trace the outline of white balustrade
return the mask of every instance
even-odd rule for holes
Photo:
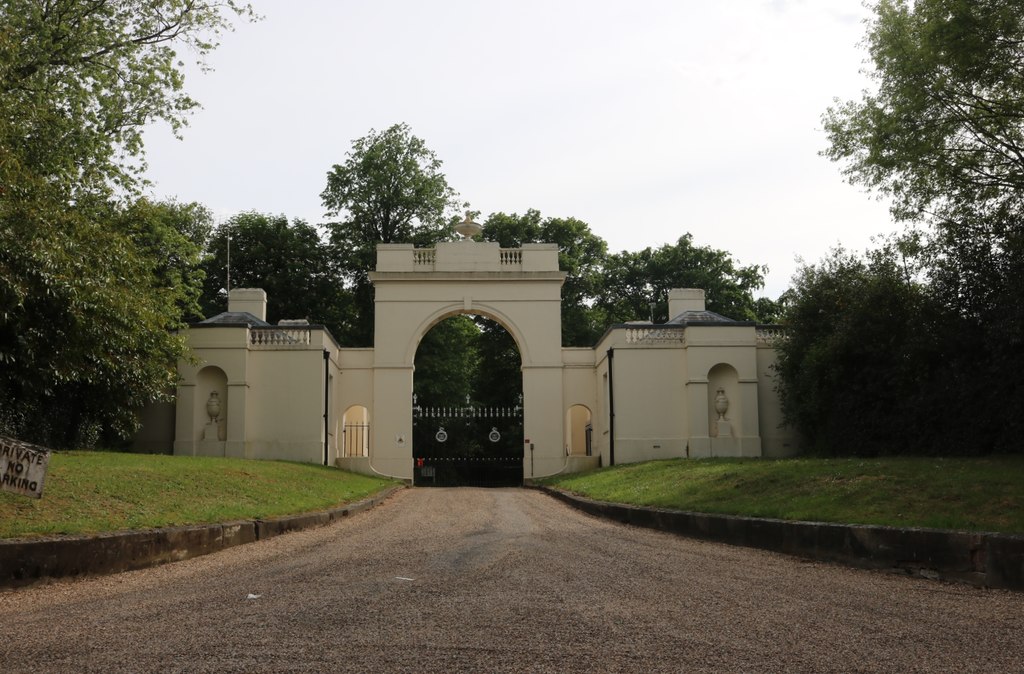
[[[413,262],[415,266],[432,266],[435,264],[436,254],[436,249],[413,249]]]
[[[501,265],[522,265],[522,249],[504,249],[500,249],[499,258]]]
[[[631,327],[626,329],[626,344],[647,344],[666,343],[681,344],[686,345],[685,330],[677,328],[653,328],[647,327],[637,328]]]
[[[307,328],[293,328],[271,327],[269,328],[250,328],[250,347],[256,349],[304,348],[311,344],[311,330]]]
[[[775,327],[756,328],[756,341],[758,344],[771,345],[784,338],[785,334],[784,329]]]

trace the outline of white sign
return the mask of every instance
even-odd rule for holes
[[[50,450],[0,435],[0,489],[29,497],[41,498],[44,480],[50,456]]]

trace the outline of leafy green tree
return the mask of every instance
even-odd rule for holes
[[[787,422],[799,429],[811,449],[825,454],[982,454],[994,451],[1020,451],[1005,435],[1015,420],[1001,410],[990,394],[994,385],[983,330],[945,303],[923,272],[913,237],[892,239],[860,258],[839,249],[817,265],[803,267],[795,278],[785,308],[786,337],[778,344],[779,389]]]
[[[480,337],[480,331],[472,317],[464,315],[456,315],[443,320],[426,333],[418,346],[415,359],[414,391],[421,405],[440,406],[463,406],[468,395],[474,401],[477,375],[481,364],[478,342]]]
[[[667,294],[671,288],[699,288],[705,290],[707,309],[736,320],[771,320],[757,314],[758,307],[767,308],[764,303],[758,305],[753,296],[754,291],[762,287],[766,267],[753,265],[739,267],[728,252],[710,247],[694,245],[691,234],[684,234],[674,245],[666,244],[656,249],[648,248],[635,252],[623,251],[609,256],[606,262],[604,279],[595,305],[603,311],[608,324],[652,318],[656,322],[664,322],[674,317],[668,316]]]
[[[754,300],[754,314],[757,322],[764,324],[773,324],[780,321],[784,311],[786,300],[784,296],[776,300],[766,297],[760,297]]]
[[[231,287],[260,287],[268,294],[267,317],[270,322],[286,319],[307,319],[314,323],[325,325],[336,336],[346,334],[354,329],[348,309],[352,301],[337,272],[329,245],[322,241],[319,230],[301,220],[289,220],[283,215],[271,215],[254,212],[245,212],[236,215],[224,222],[211,237],[203,268],[206,274],[202,300],[204,313],[209,317],[227,309],[227,238],[231,237]]]
[[[184,342],[172,333],[192,301],[189,290],[167,285],[179,267],[158,258],[158,251],[176,250],[186,259],[190,250],[140,204],[125,206],[112,199],[136,194],[142,162],[142,127],[157,118],[178,130],[195,102],[182,91],[183,80],[175,48],[188,48],[202,60],[235,14],[252,14],[246,5],[181,0],[105,2],[7,0],[0,15],[0,307],[0,427],[26,439],[63,446],[89,445],[112,435],[126,436],[134,429],[134,410],[164,395],[176,379],[175,363],[184,353]]]
[[[155,202],[142,198],[130,204],[116,215],[121,227],[150,262],[150,274],[153,293],[174,293],[177,312],[185,319],[201,319],[200,300],[205,274],[200,265],[202,252],[212,232],[213,220],[211,212],[199,203]]]
[[[184,326],[182,316],[195,302],[196,280],[191,267],[198,262],[198,248],[172,231],[161,231],[159,221],[137,211],[129,214],[111,204],[79,204],[72,210],[51,214],[54,229],[44,241],[30,239],[18,248],[3,246],[0,265],[4,272],[3,313],[0,322],[0,424],[7,433],[58,447],[87,446],[129,436],[136,429],[134,412],[150,401],[165,397],[177,379],[176,361],[185,354],[183,339],[173,331]],[[169,250],[179,257],[180,268],[162,256]],[[17,220],[19,211],[12,208],[6,212]],[[167,284],[180,277],[180,284]]]
[[[1024,386],[1005,373],[1024,370],[1024,335],[1020,329],[1024,315],[1024,173],[1024,6],[1012,0],[916,0],[883,0],[874,4],[875,18],[869,25],[866,42],[874,68],[870,73],[876,86],[859,100],[839,103],[826,112],[824,122],[830,145],[825,155],[842,164],[848,180],[890,197],[895,219],[921,226],[919,258],[929,293],[946,311],[944,381],[959,383],[950,389],[949,400],[964,403],[956,409],[974,408],[954,391],[976,389],[979,381],[987,384],[975,397],[983,411],[968,424],[981,432],[976,441],[989,449],[1019,449],[1024,415],[992,416],[983,410],[1024,409]]]
[[[365,136],[354,141],[345,162],[333,166],[327,177],[327,186],[320,196],[329,216],[339,218],[327,224],[339,272],[354,293],[356,314],[352,329],[346,335],[353,345],[372,346],[373,316],[373,292],[367,276],[376,263],[376,245],[380,243],[411,243],[427,247],[452,236],[449,227],[457,202],[457,196],[441,171],[441,162],[419,137],[413,136],[407,124],[396,124],[383,131],[372,130]]]
[[[962,0],[883,0],[873,5],[877,16],[868,29],[867,46],[875,68],[869,73],[878,87],[859,101],[850,101],[829,109],[824,119],[830,143],[826,155],[845,164],[845,173],[851,181],[883,192],[894,198],[894,214],[902,220],[933,216],[937,226],[956,226],[959,211],[982,206],[991,212],[1019,208],[1024,188],[1024,80],[1021,76],[1021,64],[1024,59],[1024,10],[1015,0],[986,0],[972,3]]]
[[[4,113],[0,119],[4,161],[45,177],[51,188],[66,200],[84,193],[109,193],[113,186],[135,187],[142,165],[136,161],[143,155],[143,127],[154,119],[164,120],[177,133],[185,123],[185,114],[199,104],[184,92],[178,49],[192,52],[200,62],[216,47],[219,36],[229,28],[232,15],[253,17],[251,7],[227,1],[179,0],[125,0],[121,2],[85,2],[78,0],[5,0],[2,16],[4,29],[0,38],[0,93]]]
[[[892,214],[900,221],[928,223],[933,235],[925,250],[936,289],[970,315],[980,316],[996,297],[1007,297],[1007,285],[1017,276],[1024,217],[1024,78],[1020,72],[1024,56],[1024,9],[1018,1],[920,0],[916,2],[885,0],[875,5],[876,17],[868,30],[867,45],[875,67],[871,74],[878,90],[829,109],[824,119],[830,145],[824,154],[843,165],[847,179],[893,198]],[[1007,309],[1015,313],[1021,308],[1013,304]]]
[[[492,320],[481,317],[475,317],[479,335],[477,342],[478,357],[480,364],[474,386],[474,400],[485,406],[513,406],[522,392],[522,359],[519,348],[511,334],[503,326]]]
[[[805,266],[798,271],[788,295],[785,317],[787,336],[777,346],[783,410],[787,421],[802,432],[805,446],[818,453],[866,455],[936,451],[937,428],[931,392],[941,375],[936,369],[942,350],[933,330],[940,323],[941,309],[908,269],[894,246],[884,246],[861,258],[839,248],[817,265]]]

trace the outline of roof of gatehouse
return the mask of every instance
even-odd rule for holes
[[[199,322],[195,325],[247,325],[250,327],[271,327],[270,323],[260,319],[251,313],[243,311],[226,311]]]
[[[738,323],[733,319],[731,319],[714,312],[705,310],[687,310],[679,314],[666,323],[672,325],[704,324],[710,323]]]

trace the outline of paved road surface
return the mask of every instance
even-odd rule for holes
[[[693,541],[607,522],[579,513],[539,492],[525,490],[421,489],[401,491],[384,505],[327,528],[298,533],[155,569],[0,593],[0,672],[404,671],[699,672],[1024,672],[1024,594],[992,591],[801,561],[775,554]]]

